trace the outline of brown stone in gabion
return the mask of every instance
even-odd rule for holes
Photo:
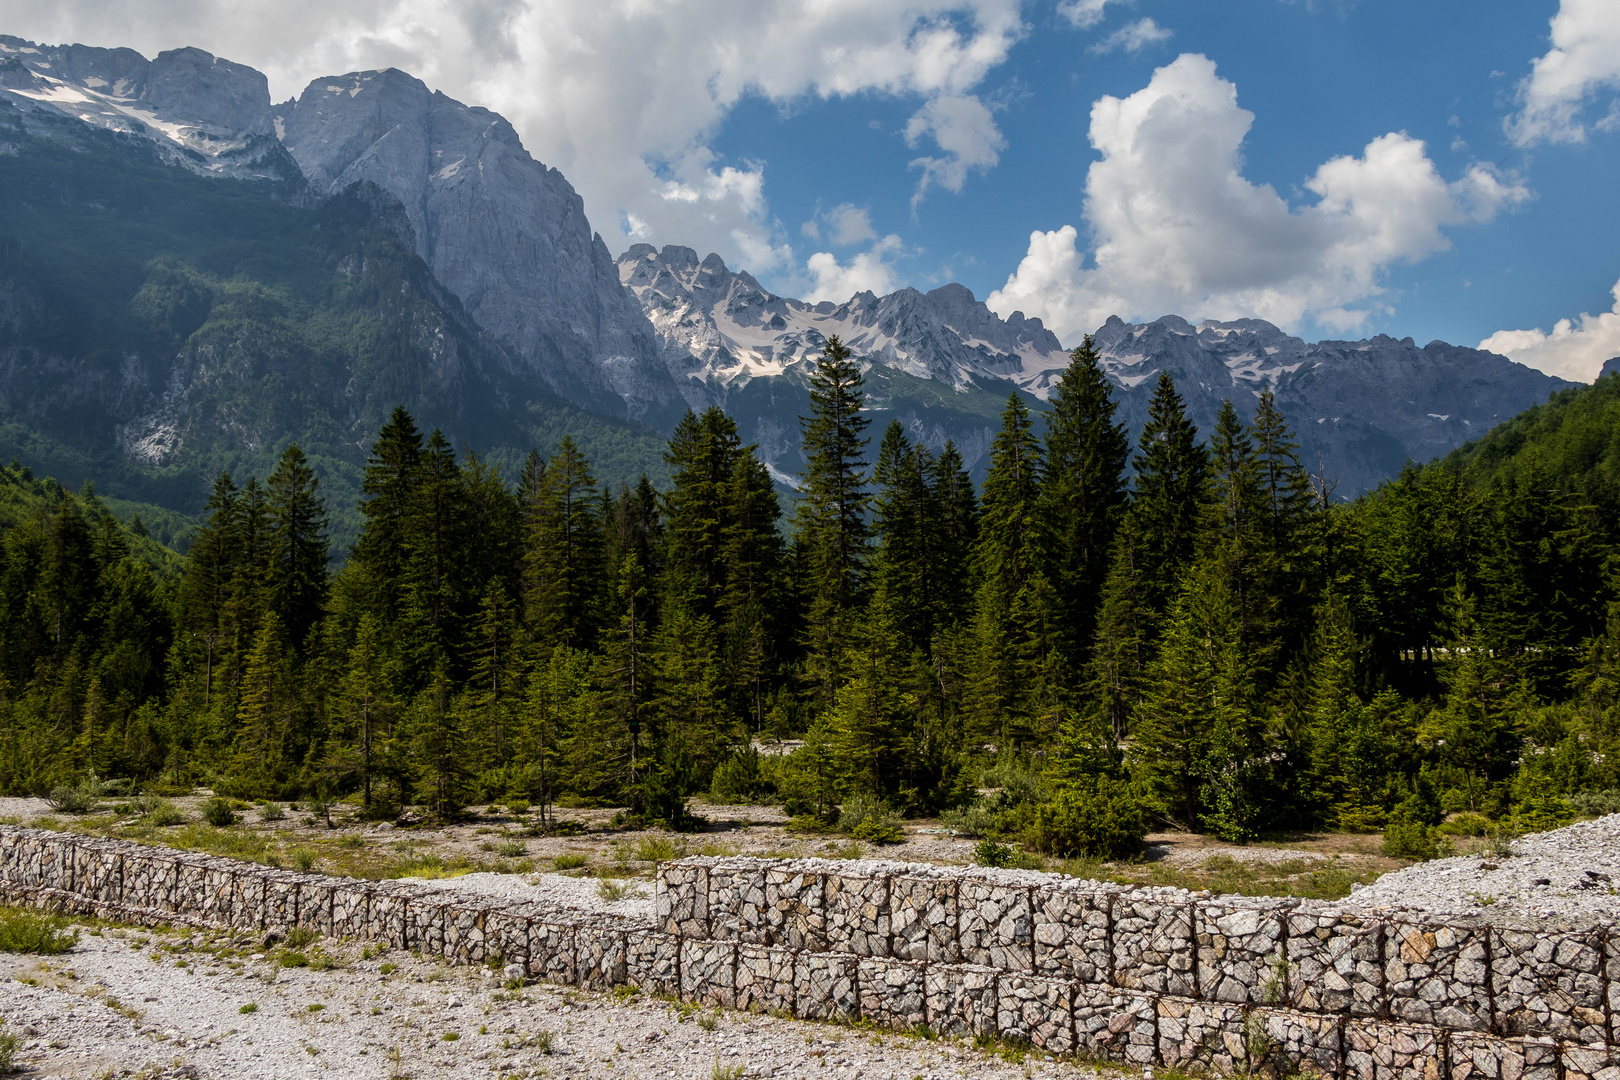
[[[586,989],[605,990],[625,983],[627,975],[626,940],[625,932],[621,927],[607,923],[587,922],[576,926],[577,983]]]
[[[960,950],[957,938],[958,926],[957,880],[942,876],[898,875],[889,879],[889,904],[892,953],[897,958],[944,963],[960,963]]]
[[[576,982],[575,928],[573,924],[545,918],[535,918],[529,922],[529,972],[532,977],[563,984],[572,984]]]
[[[365,882],[339,879],[332,892],[331,903],[331,934],[339,938],[368,939],[370,934],[369,903],[372,890]]]
[[[1115,893],[1088,888],[1078,889],[1056,883],[1034,889],[1032,900],[1034,921],[1033,934],[1035,972],[1050,977],[1071,978],[1083,983],[1104,983],[1108,982],[1110,909]]]
[[[1607,1038],[1603,996],[1604,932],[1596,930],[1539,933],[1493,927],[1490,952],[1491,986],[1497,1029],[1508,1034],[1528,1035],[1547,1034],[1586,1044],[1602,1043]]]
[[[793,1013],[795,997],[795,951],[785,948],[741,943],[737,948],[736,963],[735,1002],[737,1008],[751,1011],[778,1010]]]
[[[709,938],[707,866],[683,861],[676,861],[658,866],[655,890],[656,924],[665,933],[700,939]]]
[[[451,898],[443,892],[422,891],[411,899],[407,916],[410,947],[428,958],[446,958],[446,931]]]
[[[680,988],[679,968],[681,939],[654,929],[629,930],[626,935],[626,978],[629,983],[645,992],[672,995],[678,995]]]
[[[1120,988],[1195,998],[1199,996],[1196,981],[1192,904],[1170,902],[1142,893],[1127,893],[1116,897],[1113,906],[1112,944],[1114,984]]]
[[[1013,972],[1031,972],[1034,964],[1033,939],[1033,918],[1030,887],[971,877],[963,877],[958,884],[958,938],[963,961]]]
[[[730,940],[762,945],[769,941],[768,919],[764,865],[750,860],[739,865],[721,863],[709,866],[707,874],[709,937],[716,940]]]
[[[297,925],[325,936],[333,935],[333,895],[339,879],[318,875],[306,874],[300,876],[298,885],[299,895]]]
[[[1076,992],[1073,1013],[1078,1052],[1101,1058],[1138,1065],[1148,1065],[1156,1062],[1158,1047],[1156,998],[1152,995],[1114,989],[1108,987],[1079,985]]]
[[[1485,1030],[1491,1027],[1491,1005],[1488,980],[1487,949],[1488,930],[1483,927],[1460,927],[1393,920],[1387,927],[1384,959],[1386,1000],[1390,1018],[1407,1022],[1435,1024],[1448,1028]]]
[[[1288,913],[1288,958],[1289,1002],[1298,1009],[1376,1018],[1384,1016],[1383,924],[1363,913],[1335,906],[1304,904]]]
[[[211,922],[226,925],[234,924],[238,904],[242,902],[237,885],[238,877],[255,872],[251,865],[222,858],[208,858],[203,877],[203,907],[190,909],[189,913]],[[266,870],[267,879],[276,872]],[[292,911],[296,918],[296,903]]]
[[[925,973],[925,998],[929,1026],[941,1035],[980,1037],[995,1036],[999,1001],[998,981],[1002,973],[996,969],[977,965],[930,965]]]
[[[299,874],[273,871],[265,875],[264,896],[264,922],[266,926],[283,930],[297,925],[299,886]]]
[[[800,952],[795,957],[796,1014],[805,1018],[838,1020],[852,1019],[858,1016],[859,1004],[857,977],[858,958],[850,955]]]
[[[765,873],[766,922],[770,942],[778,946],[815,951],[827,951],[823,897],[823,882],[821,872],[788,866],[767,869]]]
[[[448,962],[458,965],[478,965],[484,962],[486,955],[485,921],[487,909],[479,905],[449,905],[443,908],[443,955]]]
[[[701,1005],[717,1007],[731,1007],[735,1001],[735,976],[738,945],[733,942],[699,941],[682,939],[680,955],[681,977],[680,997]]]
[[[84,838],[70,849],[73,864],[74,892],[81,897],[101,903],[119,903],[122,899],[122,856],[116,844],[91,838]]]
[[[1247,1069],[1249,1044],[1245,1027],[1245,1010],[1239,1005],[1165,996],[1157,1000],[1157,1017],[1160,1060],[1167,1065],[1197,1064],[1210,1066],[1223,1075]]]
[[[157,853],[143,851],[125,856],[125,903],[137,908],[155,911],[168,910],[175,876],[175,863],[173,859]]]
[[[1432,1027],[1358,1019],[1347,1020],[1344,1027],[1345,1065],[1344,1080],[1443,1080],[1444,1033]]]
[[[880,1026],[903,1030],[914,1030],[927,1022],[925,992],[926,962],[885,958],[863,958],[857,969],[857,978],[860,1013],[862,1018]]]
[[[370,898],[368,912],[368,940],[386,943],[390,948],[406,949],[413,947],[412,922],[409,915],[409,907],[418,890],[402,882],[384,881],[376,884]]]
[[[1257,898],[1231,902],[1204,901],[1193,906],[1198,952],[1198,984],[1201,999],[1230,1003],[1281,1004],[1287,1000],[1287,960],[1284,947],[1286,916],[1295,905],[1293,901]]]
[[[217,887],[229,887],[230,900],[227,909],[229,913],[229,924],[234,930],[251,931],[261,929],[267,925],[266,892],[271,871],[258,867],[244,866],[225,881],[209,873],[209,880]]]
[[[1559,1080],[1559,1049],[1553,1039],[1544,1037],[1506,1038],[1482,1032],[1450,1032],[1449,1037],[1449,1077],[1453,1080]]]
[[[1066,979],[1055,979],[1019,973],[1006,973],[998,981],[997,1032],[1004,1039],[1027,1042],[1052,1054],[1066,1054],[1075,1051],[1074,1008],[1078,984]]]
[[[882,875],[843,874],[829,873],[824,878],[824,906],[827,948],[832,951],[849,953],[860,956],[887,957],[891,952],[888,878]]]
[[[1247,1067],[1253,1072],[1264,1072],[1268,1065],[1276,1075],[1287,1075],[1288,1070],[1278,1065],[1292,1066],[1309,1076],[1337,1077],[1343,1065],[1341,1030],[1342,1018],[1261,1006],[1251,1010],[1248,1017],[1249,1031],[1264,1041],[1259,1048],[1251,1049],[1251,1057],[1268,1059],[1250,1061]]]
[[[1563,1080],[1620,1080],[1620,1057],[1606,1045],[1580,1045],[1564,1043],[1559,1048]]]
[[[529,969],[529,920],[532,910],[528,905],[514,904],[492,908],[486,912],[484,927],[487,962],[490,950],[499,954],[502,967],[513,964],[519,965],[526,973]]]

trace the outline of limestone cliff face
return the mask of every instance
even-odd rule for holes
[[[609,412],[662,422],[684,406],[660,358],[651,326],[632,296],[621,287],[613,259],[586,219],[582,200],[561,173],[532,159],[507,121],[488,110],[464,105],[393,69],[314,80],[297,99],[275,109],[277,133],[317,192],[330,195],[367,180],[399,199],[414,230],[417,252],[485,330],[563,397]]]

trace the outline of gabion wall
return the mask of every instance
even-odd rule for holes
[[[173,923],[265,932],[303,926],[331,935],[416,950],[455,964],[519,965],[533,977],[597,990],[624,984],[709,1005],[1022,1041],[1044,1050],[1143,1065],[1199,1065],[1225,1072],[1300,1071],[1350,1080],[1620,1080],[1620,934],[1606,927],[1562,929],[1433,923],[1406,912],[1367,911],[1345,904],[1209,896],[1168,889],[1133,889],[1024,872],[809,860],[685,859],[660,866],[653,922],[462,894],[401,882],[374,882],[291,872],[127,842],[0,826],[0,900],[147,925]]]

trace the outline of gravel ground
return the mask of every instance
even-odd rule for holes
[[[1620,815],[1612,815],[1547,832],[1528,835],[1512,842],[1512,856],[1481,854],[1429,861],[1390,873],[1352,893],[1349,903],[1389,908],[1416,909],[1441,914],[1497,921],[1557,919],[1561,922],[1620,922]]]
[[[651,919],[656,915],[653,881],[629,880],[617,883],[629,890],[620,900],[610,902],[601,892],[603,883],[614,879],[590,879],[555,873],[520,875],[479,872],[443,879],[402,878],[418,885],[556,906],[592,913],[608,912],[615,915]]]
[[[628,1080],[711,1080],[719,1075],[842,1080],[1093,1078],[1095,1070],[1034,1055],[1020,1063],[976,1050],[970,1043],[912,1037],[741,1013],[703,1013],[669,1001],[588,993],[537,983],[511,993],[492,986],[489,972],[424,963],[402,952],[362,959],[357,949],[330,943],[304,950],[315,957],[323,950],[339,965],[326,970],[281,967],[248,939],[196,931],[156,932],[108,929],[58,958],[0,956],[0,1018],[25,1040],[17,1061],[33,1077],[103,1078],[121,1075],[269,1080],[316,1077],[447,1078],[613,1077]]]

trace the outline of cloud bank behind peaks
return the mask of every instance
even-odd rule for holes
[[[1193,318],[1259,317],[1292,329],[1306,319],[1338,331],[1355,330],[1382,301],[1382,277],[1390,265],[1418,261],[1449,246],[1442,227],[1487,220],[1530,197],[1528,190],[1484,163],[1473,164],[1457,182],[1443,180],[1421,142],[1403,133],[1387,133],[1368,144],[1359,157],[1341,156],[1326,162],[1303,184],[1317,201],[1293,207],[1268,184],[1255,184],[1242,175],[1241,147],[1255,117],[1238,105],[1236,85],[1218,76],[1214,62],[1199,54],[1185,54],[1155,72],[1147,87],[1125,98],[1102,97],[1091,108],[1090,143],[1102,156],[1088,171],[1082,214],[1094,246],[1089,264],[1079,248],[1080,231],[1073,226],[1032,234],[1027,254],[1003,287],[986,302],[1004,316],[1017,309],[1042,318],[1064,341],[1074,341],[1115,314],[1131,318],[1177,313]]]
[[[1497,353],[1550,374],[1574,380],[1591,381],[1596,378],[1606,360],[1620,356],[1620,280],[1611,291],[1615,301],[1612,310],[1595,315],[1583,313],[1575,319],[1560,319],[1549,334],[1538,329],[1499,331],[1480,343],[1479,348]]]

